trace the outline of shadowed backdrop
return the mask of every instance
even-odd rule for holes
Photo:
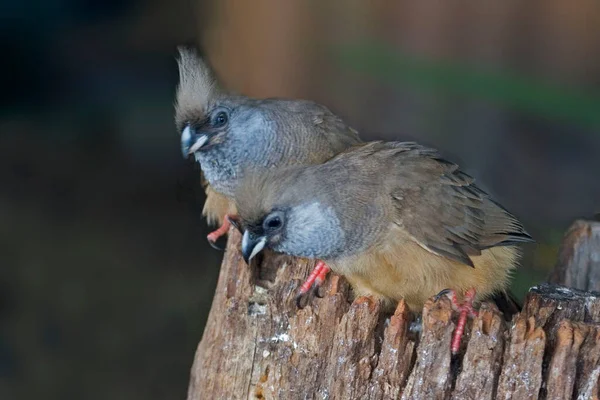
[[[199,168],[181,159],[178,136],[173,123],[173,98],[177,81],[176,44],[198,42],[228,88],[248,95],[308,98],[325,104],[359,130],[364,139],[415,140],[435,147],[480,181],[480,185],[522,220],[539,244],[528,247],[512,288],[522,297],[528,287],[544,278],[554,263],[561,235],[573,219],[600,212],[600,39],[600,3],[590,0],[572,4],[561,0],[489,3],[460,3],[331,1],[172,1],[29,1],[5,0],[0,7],[1,92],[0,99],[0,398],[164,399],[185,397],[189,370],[209,310],[222,254],[208,247],[205,237],[209,230],[200,216],[204,195],[199,185]]]

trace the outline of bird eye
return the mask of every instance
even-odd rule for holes
[[[280,228],[282,225],[282,221],[280,217],[276,215],[270,218],[266,219],[262,227],[266,230],[272,230]]]
[[[228,121],[228,116],[226,112],[224,111],[220,111],[214,116],[212,125],[216,128],[224,126]]]

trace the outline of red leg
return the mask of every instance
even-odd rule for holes
[[[315,285],[318,287],[322,285],[326,278],[328,273],[330,272],[330,268],[324,263],[320,270],[315,280]]]
[[[327,274],[330,270],[328,266],[324,262],[319,260],[316,265],[312,272],[311,272],[309,276],[300,288],[298,296],[301,296],[309,291],[313,284],[314,283],[318,285],[322,284]]]
[[[452,290],[445,290],[438,294],[437,298],[442,295],[447,295],[451,300],[453,308],[454,309],[460,312],[456,328],[454,332],[451,344],[452,355],[458,353],[461,340],[468,317],[475,317],[479,314],[473,309],[473,301],[477,291],[473,288],[467,291],[464,295],[463,303],[459,303],[456,297],[456,293]]]
[[[475,289],[470,289],[464,294],[464,299],[462,304],[459,308],[460,312],[459,317],[455,331],[453,336],[451,348],[452,354],[458,353],[460,346],[461,339],[464,331],[468,316],[474,317],[477,316],[477,312],[473,308],[473,301],[475,297],[476,293]]]
[[[230,215],[226,215],[221,226],[217,229],[207,235],[207,238],[211,246],[215,247],[214,245],[219,238],[227,233],[229,229],[232,224],[230,219],[234,217]]]

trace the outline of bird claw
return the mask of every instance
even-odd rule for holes
[[[206,236],[211,247],[217,250],[222,251],[224,250],[224,246],[223,248],[217,245],[216,242],[220,237],[224,236],[232,225],[241,232],[241,230],[238,219],[234,216],[230,215],[226,215],[221,226],[217,229]]]
[[[311,288],[311,292],[313,296],[313,297],[322,298],[324,297],[324,294],[322,290],[321,290],[323,286],[322,283],[324,282],[320,281],[316,281]]]
[[[299,293],[295,298],[296,307],[299,309],[303,309],[306,305],[308,302],[309,301],[304,302],[302,301],[308,297],[304,295],[307,293]]]
[[[318,296],[318,285],[314,281],[307,290],[305,287],[309,281],[307,280],[300,289],[298,294],[296,296],[295,300],[297,308],[301,309],[308,305],[310,298],[313,297]]]
[[[239,219],[237,216],[227,215],[225,218],[229,220],[230,225],[234,227],[238,230],[238,232],[242,234],[244,233]]]
[[[224,249],[224,248],[217,245],[215,241],[214,241],[209,238],[207,240],[210,246],[214,249],[219,251],[223,251]]]
[[[478,316],[478,312],[473,307],[473,303],[476,293],[475,289],[470,289],[464,294],[464,298],[462,303],[457,300],[456,292],[451,289],[444,289],[437,294],[434,298],[436,302],[443,296],[447,296],[451,301],[453,310],[459,312],[459,316],[456,325],[451,344],[451,351],[453,355],[457,354],[459,350],[462,336],[465,328],[468,317],[474,318]]]
[[[448,296],[454,305],[454,304],[456,301],[456,295],[454,291],[455,290],[450,289],[446,288],[448,289],[444,289],[434,296],[434,300],[435,302],[439,301],[440,298],[444,296]]]
[[[296,304],[298,308],[302,308],[302,299],[306,297],[312,297],[310,296],[304,296],[307,294],[312,294],[313,296],[320,297],[319,290],[320,287],[324,281],[330,269],[323,261],[318,261],[315,267],[311,272],[309,276],[299,289],[299,293],[296,297]]]

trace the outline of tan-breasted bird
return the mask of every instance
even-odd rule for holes
[[[459,170],[457,165],[443,159],[436,150],[410,142],[371,142],[348,149],[321,165],[286,168],[282,170],[258,174],[247,180],[236,196],[238,210],[244,229],[242,251],[245,259],[249,260],[265,247],[281,253],[321,260],[335,272],[346,276],[357,295],[370,295],[381,299],[391,306],[403,297],[412,310],[419,312],[427,299],[439,293],[449,294],[454,304],[461,312],[452,347],[453,352],[457,351],[468,314],[473,314],[472,302],[505,292],[519,257],[518,243],[533,241],[516,218],[475,185],[474,179]]]
[[[230,217],[234,217],[236,213],[233,197],[237,188],[244,178],[245,171],[257,168],[272,168],[288,165],[321,163],[350,146],[360,142],[357,132],[324,106],[311,101],[284,99],[257,99],[230,93],[220,88],[211,69],[202,59],[194,47],[180,46],[178,63],[180,79],[176,95],[175,114],[176,126],[181,135],[181,147],[184,158],[194,154],[202,169],[207,197],[203,211],[210,224],[221,224],[220,228],[208,235],[209,242],[213,245],[216,239],[226,233],[230,225]]]

